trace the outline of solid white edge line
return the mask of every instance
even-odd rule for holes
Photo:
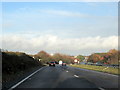
[[[39,69],[34,72],[19,82],[13,86],[9,89],[7,90],[11,90],[15,88],[23,82],[36,73],[42,69],[43,67]]]

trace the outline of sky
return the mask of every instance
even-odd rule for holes
[[[118,45],[118,3],[116,2],[3,2],[2,5],[2,36],[0,33],[0,37],[2,37],[2,45],[1,47],[6,50],[13,51],[18,51],[25,52],[29,54],[35,54],[42,50],[43,50],[49,53],[61,53],[69,55],[89,55],[93,53],[100,52],[106,52],[110,50],[111,49],[117,49]]]

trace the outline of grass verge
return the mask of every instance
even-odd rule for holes
[[[113,74],[118,75],[120,74],[118,70],[120,69],[115,68],[102,66],[98,66],[86,65],[71,65],[69,66],[80,68],[92,70],[102,72]]]

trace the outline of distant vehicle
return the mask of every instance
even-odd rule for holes
[[[88,61],[87,65],[93,65],[95,63],[89,62]]]
[[[118,68],[119,68],[119,65],[117,64],[112,64],[110,65],[109,66],[109,67]]]
[[[87,64],[87,62],[80,62],[80,64],[84,64],[83,65]]]
[[[60,64],[64,63],[60,60],[59,63]]]
[[[50,61],[49,66],[54,66],[55,68],[55,62],[51,62]]]
[[[55,64],[59,64],[59,62],[55,61]]]
[[[95,65],[98,66],[103,66],[103,64],[99,62],[96,62]]]
[[[66,63],[62,63],[62,66],[66,66]]]

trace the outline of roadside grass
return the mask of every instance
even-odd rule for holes
[[[87,65],[71,65],[69,66],[80,68],[92,70],[102,72],[113,74],[117,75],[120,74],[118,70],[120,69],[116,68],[115,68],[103,66],[99,66]]]

